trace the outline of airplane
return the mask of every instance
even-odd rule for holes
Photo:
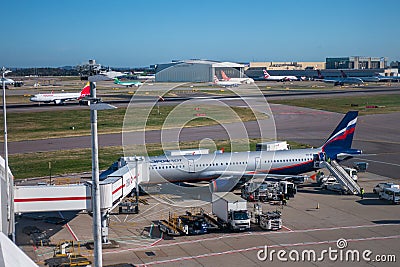
[[[35,102],[40,102],[49,103],[53,102],[58,105],[60,104],[64,104],[64,102],[75,100],[81,100],[85,97],[89,95],[90,95],[90,83],[88,82],[84,87],[80,93],[52,93],[54,92],[47,94],[39,94],[33,95],[30,99],[30,101]]]
[[[125,75],[125,73],[120,72],[111,70],[111,68],[106,69],[108,70],[103,70],[98,73],[101,75],[102,75],[106,76],[111,79],[114,79],[121,76]]]
[[[16,82],[15,81],[9,78],[1,78],[1,86],[4,80],[5,85],[12,85]]]
[[[266,69],[263,70],[264,76],[264,80],[271,81],[283,81],[281,82],[288,81],[295,81],[299,79],[295,76],[272,76],[268,73]]]
[[[11,85],[15,84],[15,81],[9,78],[6,78],[5,76],[6,74],[12,72],[9,70],[7,70],[3,72],[1,80],[1,84],[0,85],[3,86],[3,82],[6,89],[7,87],[7,85]]]
[[[361,77],[349,77],[342,69],[341,71],[341,76],[344,78],[353,78],[360,79],[364,82],[379,82],[380,80],[381,79],[377,76],[371,76],[367,77],[369,76]]]
[[[250,83],[254,83],[254,80],[251,78],[229,78],[222,69],[221,71],[221,75],[223,80],[225,81],[236,82],[250,84]]]
[[[214,80],[213,84],[218,85],[225,87],[235,87],[241,85],[241,83],[236,81],[237,82],[233,81],[221,81],[216,77],[218,76],[214,75]]]
[[[395,76],[387,76],[379,75],[377,76],[376,76],[379,80],[380,81],[384,82],[393,81],[400,81],[400,77],[399,75]]]
[[[153,183],[157,184],[161,183],[170,182],[175,183],[209,181],[211,187],[215,190],[219,187],[223,191],[227,189],[228,191],[235,186],[240,179],[248,180],[252,178],[263,179],[267,179],[269,175],[297,175],[308,172],[317,170],[319,168],[314,163],[317,161],[334,160],[341,161],[362,153],[361,150],[351,148],[354,133],[358,115],[358,111],[350,111],[344,117],[323,145],[317,148],[298,149],[274,151],[255,151],[226,153],[204,154],[177,156],[161,156],[149,157],[145,160],[151,163],[149,172],[150,178],[149,183]]]
[[[114,79],[114,84],[123,85],[127,87],[131,87],[134,86],[138,87],[142,85],[143,83],[139,81],[121,81],[117,78]]]
[[[335,86],[349,84],[357,84],[359,85],[364,83],[364,82],[361,78],[355,77],[348,77],[342,70],[341,72],[341,76],[343,77],[337,78],[330,78],[328,79],[323,76],[320,71],[321,70],[317,70],[318,75],[318,79],[314,79],[317,81],[321,81],[327,83],[333,83],[334,85]]]

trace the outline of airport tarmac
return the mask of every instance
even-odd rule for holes
[[[359,173],[360,184],[366,191],[364,199],[351,195],[342,195],[321,189],[310,180],[305,185],[300,187],[295,197],[289,200],[287,206],[262,204],[264,210],[282,210],[283,228],[278,231],[264,231],[254,226],[249,232],[237,233],[222,232],[196,236],[167,237],[161,238],[154,229],[152,239],[148,233],[157,220],[167,218],[169,212],[182,214],[189,209],[182,206],[201,206],[205,211],[210,212],[210,204],[196,199],[183,199],[169,194],[165,195],[141,196],[140,213],[135,215],[117,214],[110,215],[110,239],[117,241],[121,247],[103,250],[103,265],[122,263],[129,263],[140,266],[262,266],[268,265],[277,266],[289,263],[293,264],[294,260],[286,254],[287,263],[277,258],[277,252],[263,261],[257,258],[257,254],[264,256],[262,250],[267,246],[267,252],[284,250],[288,253],[295,250],[301,255],[305,251],[315,251],[317,260],[300,260],[295,263],[301,266],[374,266],[398,266],[393,257],[398,263],[400,255],[398,248],[400,244],[400,207],[379,199],[371,192],[376,183],[390,181],[390,179],[369,173]],[[76,214],[68,212],[53,215],[68,217],[68,224],[56,225],[47,223],[24,216],[17,221],[17,243],[36,261],[42,266],[45,259],[53,255],[53,246],[32,246],[26,234],[20,233],[23,226],[34,225],[42,229],[50,229],[52,243],[56,244],[63,240],[72,240],[79,241],[83,244],[92,239],[91,228],[91,217],[83,212]],[[333,260],[335,255],[346,255],[347,251],[359,251],[360,261],[353,261],[349,255],[349,261],[344,257]],[[85,256],[92,258],[92,251],[82,246],[80,252]],[[362,253],[368,249],[372,253],[367,257],[374,261],[366,262],[362,257]],[[321,254],[321,250],[338,250],[330,258],[328,254]],[[377,256],[392,261],[383,263],[375,261]],[[346,247],[338,247],[337,242],[340,238],[340,244],[348,243]],[[168,205],[171,201],[182,204],[178,206]],[[249,210],[253,207],[253,203],[248,203]]]
[[[267,245],[269,250],[298,249],[300,253],[304,250],[314,249],[318,253],[325,249],[338,249],[336,242],[341,238],[346,238],[348,245],[346,249],[371,250],[374,255],[394,255],[399,258],[400,218],[399,207],[377,199],[371,192],[373,187],[379,182],[394,181],[389,178],[399,178],[400,143],[398,141],[398,113],[387,114],[363,116],[359,118],[353,147],[360,148],[371,156],[359,160],[370,162],[369,172],[360,174],[360,183],[366,190],[367,194],[363,200],[356,196],[344,196],[323,191],[311,183],[299,189],[299,193],[283,209],[284,230],[276,232],[266,232],[255,228],[245,233],[213,233],[203,236],[175,237],[171,239],[148,236],[148,230],[156,220],[166,218],[171,211],[184,213],[188,206],[196,206],[202,204],[204,209],[210,212],[210,205],[200,200],[182,200],[172,195],[162,195],[157,198],[143,197],[148,204],[141,204],[139,215],[110,215],[110,238],[119,242],[121,248],[104,250],[103,255],[105,265],[125,262],[137,265],[186,266],[216,266],[220,265],[239,266],[282,265],[275,252],[273,260],[259,261],[256,254]],[[282,140],[291,140],[318,146],[325,140],[343,116],[337,113],[280,105],[271,105],[277,129],[278,138]],[[84,213],[61,212],[50,215],[58,217],[62,216],[68,219],[68,225],[55,225],[23,216],[17,222],[17,242],[33,259],[42,264],[44,259],[52,256],[53,247],[31,245],[28,236],[20,232],[24,226],[35,225],[50,232],[52,244],[56,244],[62,240],[78,240],[83,243],[92,239],[91,217]],[[90,137],[77,137],[77,140],[64,138],[24,142],[20,149],[36,151],[40,147],[44,150],[71,149],[71,144],[90,147]],[[181,131],[182,140],[199,140],[205,136],[217,139],[223,139],[227,136],[220,126],[208,126],[196,128],[189,128]],[[348,265],[350,263],[338,260],[332,261],[325,256],[324,261],[312,262],[297,262],[302,266]],[[119,134],[100,136],[100,145],[120,144],[121,138]],[[259,137],[255,122],[247,122],[246,127],[251,137]],[[157,141],[160,135],[158,131],[148,132],[149,142]],[[92,251],[81,248],[82,254],[92,258]],[[265,209],[272,210],[282,207],[263,204]],[[241,106],[240,101],[232,99],[231,105]],[[365,266],[366,262],[362,260],[351,265]],[[372,266],[382,266],[382,262],[368,262]],[[173,201],[180,203],[179,207],[168,205]],[[394,262],[384,266],[397,266]]]

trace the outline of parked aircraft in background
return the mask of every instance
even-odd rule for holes
[[[283,81],[281,82],[288,81],[293,81],[300,80],[295,76],[272,76],[268,73],[266,69],[263,70],[264,75],[264,79],[268,81]]]
[[[102,75],[106,76],[111,79],[114,79],[125,75],[127,74],[118,71],[114,71],[110,69],[112,68],[108,68],[107,70],[103,70],[98,73],[101,75]]]
[[[357,120],[358,111],[350,111],[345,116],[333,132],[322,146],[318,148],[297,149],[289,150],[267,151],[255,151],[228,153],[224,153],[177,156],[167,156],[165,155],[147,158],[150,163],[150,183],[177,182],[188,182],[211,181],[214,186],[231,186],[231,188],[242,178],[247,179],[254,178],[267,179],[269,174],[288,175],[296,175],[316,170],[317,166],[314,163],[328,158],[332,160],[343,160],[362,153],[361,150],[351,148],[352,142]]]
[[[251,78],[230,78],[226,75],[224,71],[221,70],[221,75],[223,80],[226,81],[242,83],[251,84],[249,83],[254,83],[254,80]]]
[[[317,70],[318,76],[318,78],[314,80],[321,81],[327,83],[333,83],[335,86],[349,84],[363,84],[363,80],[361,78],[355,77],[348,77],[342,70],[342,77],[334,78],[326,78],[321,74],[320,70]]]
[[[88,82],[84,87],[80,93],[52,93],[54,92],[47,94],[39,94],[33,95],[30,99],[30,101],[35,102],[51,103],[52,102],[55,104],[64,104],[64,102],[76,100],[81,100],[85,97],[89,95],[90,95],[90,83]]]
[[[139,81],[121,81],[117,78],[114,79],[114,84],[122,85],[128,87],[136,86],[137,87],[141,86],[143,83]]]
[[[379,76],[375,76],[379,79],[380,82],[387,82],[396,81],[400,81],[400,76],[389,76],[377,75]]]
[[[362,80],[364,81],[362,82],[378,82],[393,81],[400,80],[400,76],[383,76],[381,75],[361,77],[348,77],[344,72],[342,69],[341,72],[342,77],[347,78],[358,78]]]
[[[1,82],[0,84],[2,87],[3,80],[5,84],[6,85],[12,85],[16,82],[15,81],[9,78],[1,78]]]
[[[221,81],[216,77],[218,76],[214,75],[214,80],[213,84],[225,87],[235,87],[241,85],[241,83],[236,81]]]
[[[379,82],[380,80],[378,76],[371,76],[367,77],[369,76],[361,77],[350,77],[342,70],[341,69],[341,74],[342,78],[346,78],[347,79],[351,78],[360,79],[364,82]]]

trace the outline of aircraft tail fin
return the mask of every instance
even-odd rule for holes
[[[360,150],[351,148],[355,129],[358,115],[358,111],[349,111],[341,121],[326,141],[322,147],[322,151],[326,152],[329,157],[336,160],[338,154],[361,154]]]
[[[324,79],[324,77],[321,73],[319,69],[317,70],[318,78],[320,79]]]
[[[219,80],[217,76],[215,74],[214,77],[214,82],[215,84],[219,82]]]
[[[80,98],[82,98],[86,96],[90,95],[91,91],[90,93],[91,89],[90,91],[90,84],[88,81],[80,93]]]
[[[263,68],[264,78],[267,79],[270,77],[270,76],[265,68],[264,70]]]
[[[342,70],[341,71],[341,75],[343,78],[347,78],[348,77],[346,73]]]
[[[221,75],[223,80],[227,81],[231,80],[230,79],[225,73],[222,69],[221,71]]]

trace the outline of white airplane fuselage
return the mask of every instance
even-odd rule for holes
[[[295,76],[270,76],[267,78],[265,78],[265,80],[270,81],[292,81],[297,80],[299,79]]]
[[[173,182],[179,182],[190,181],[194,182],[215,179],[221,176],[230,176],[237,177],[257,175],[277,174],[288,175],[295,175],[314,170],[314,156],[321,152],[321,149],[297,149],[295,150],[269,151],[255,151],[245,152],[223,153],[195,155],[177,156],[165,156],[165,155],[146,158],[150,163],[150,171],[151,183],[161,183],[166,181]]]
[[[80,93],[51,93],[49,94],[39,94],[35,95],[30,98],[30,101],[35,102],[40,102],[49,103],[53,102],[57,104],[67,101],[80,99],[81,95]]]

